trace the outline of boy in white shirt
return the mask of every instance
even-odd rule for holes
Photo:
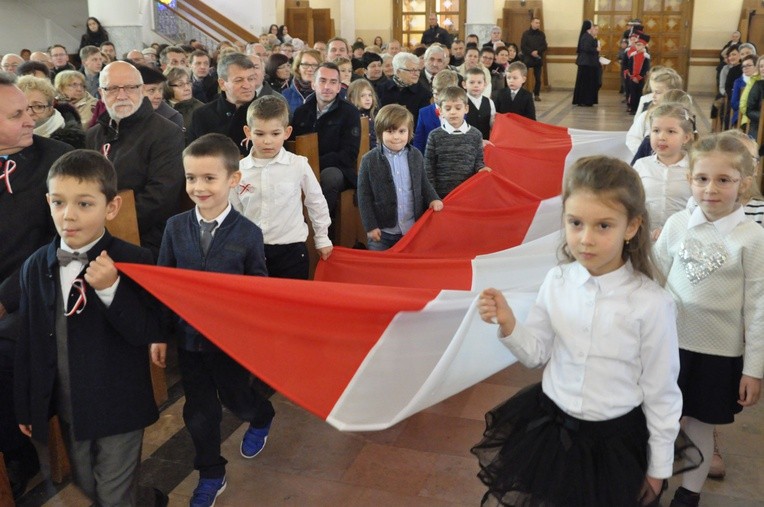
[[[313,227],[315,247],[322,259],[327,260],[333,247],[328,235],[328,229],[331,222],[327,204],[318,181],[306,158],[287,152],[282,146],[289,137],[293,128],[288,124],[289,115],[288,104],[279,96],[265,96],[254,101],[247,110],[247,124],[244,128],[245,134],[252,144],[250,155],[240,161],[241,182],[230,191],[230,201],[234,208],[261,228],[264,236],[266,262],[269,276],[285,278],[309,279],[309,260],[306,244],[308,229],[302,210],[303,200]]]

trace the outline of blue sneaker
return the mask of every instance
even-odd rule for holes
[[[269,423],[266,427],[260,428],[249,427],[244,435],[240,448],[240,452],[243,457],[249,459],[253,458],[261,452],[265,446],[271,424]]]
[[[197,486],[193,493],[190,503],[190,507],[214,507],[216,499],[226,488],[227,484],[225,476],[222,478],[212,478],[210,479],[200,478]]]

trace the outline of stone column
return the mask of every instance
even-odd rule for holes
[[[144,0],[121,0],[117,2],[110,0],[88,0],[88,16],[97,18],[108,31],[111,40],[115,45],[118,58],[121,58],[124,53],[133,49],[140,49],[144,47],[142,34],[143,30],[142,21],[144,10],[151,7],[144,5]],[[87,29],[85,25],[83,32]]]
[[[479,38],[480,44],[481,45],[490,39],[490,31],[496,24],[496,18],[494,10],[494,2],[488,1],[468,1],[466,9],[465,36],[472,34],[476,34]]]

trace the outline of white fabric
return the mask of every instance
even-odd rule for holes
[[[626,145],[629,149],[632,155],[636,154],[639,147],[644,139],[649,133],[649,126],[646,119],[647,112],[646,110],[635,116],[634,120],[626,135]]]
[[[588,156],[606,154],[611,157],[619,158],[629,164],[633,156],[624,143],[625,132],[621,131],[592,131],[569,128],[568,133],[571,139],[572,148],[566,157],[565,162],[565,172],[569,168],[581,157]]]
[[[306,157],[295,155],[282,148],[278,154],[263,167],[258,167],[251,155],[240,160],[241,181],[237,187],[231,190],[229,197],[235,209],[259,226],[263,233],[265,244],[273,245],[306,242],[309,232],[303,213],[303,200],[313,227],[315,245],[317,249],[333,245],[328,236],[328,229],[331,222],[327,204],[319,183]]]
[[[741,206],[731,214],[714,222],[709,222],[699,206],[692,212],[685,210],[672,216],[666,224],[655,246],[656,257],[667,279],[666,287],[673,295],[678,307],[678,334],[680,347],[693,352],[730,357],[744,356],[743,374],[756,378],[764,377],[764,307],[761,303],[764,299],[764,229],[746,217]],[[719,267],[709,261],[708,275],[693,285],[688,275],[687,267],[680,257],[680,250],[690,240],[697,240],[709,256],[721,250],[726,257]]]
[[[518,323],[512,334],[500,339],[523,364],[529,367],[539,367],[549,362],[543,373],[542,389],[566,413],[583,420],[604,421],[621,416],[642,404],[650,434],[648,474],[660,478],[669,477],[672,472],[674,440],[678,434],[682,400],[677,383],[679,364],[676,329],[676,310],[670,295],[650,279],[634,271],[628,262],[616,271],[597,277],[593,276],[578,262],[559,266],[549,271],[539,291],[536,302],[523,324]]]
[[[688,200],[691,196],[691,188],[687,176],[689,168],[689,159],[686,154],[678,163],[667,166],[659,160],[655,154],[648,157],[644,157],[635,162],[634,168],[640,175],[646,196],[646,202],[649,214],[651,230],[662,227],[671,215],[686,208]]]
[[[64,298],[67,298],[75,280],[85,267],[85,263],[73,259],[67,266],[59,266],[59,280]],[[103,303],[108,308],[112,302],[120,280],[119,275],[113,285],[105,289],[98,290],[94,289],[96,294]],[[76,250],[76,252],[85,253],[89,251],[103,236],[102,234],[98,239]],[[62,239],[59,246],[63,250],[74,253],[75,249],[70,248]]]
[[[34,129],[33,133],[39,136],[48,138],[54,132],[65,126],[65,120],[59,111],[54,108],[52,116],[42,124]]]

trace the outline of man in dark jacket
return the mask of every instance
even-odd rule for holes
[[[107,112],[86,132],[86,148],[99,151],[112,161],[117,173],[119,190],[130,189],[134,190],[141,245],[151,250],[157,256],[166,220],[178,211],[178,200],[184,184],[184,171],[182,163],[182,152],[185,145],[183,132],[177,125],[155,113],[150,101],[143,96],[141,74],[131,63],[118,61],[110,64],[102,71],[100,78],[101,92]]]
[[[547,42],[544,32],[540,30],[540,18],[533,18],[530,25],[530,29],[525,31],[521,38],[521,51],[524,57],[524,62],[529,69],[533,69],[535,82],[533,91],[535,100],[539,102],[540,98],[541,77],[542,73],[543,55],[547,48]]]
[[[0,291],[0,450],[3,454],[14,497],[24,492],[28,481],[39,469],[36,453],[28,438],[19,431],[13,404],[13,365],[18,334],[20,291],[19,273],[23,262],[40,247],[50,241],[55,232],[45,198],[47,173],[54,161],[73,148],[63,143],[33,135],[34,122],[27,109],[27,98],[14,84],[14,76],[0,71],[0,212],[4,218],[0,222]]]
[[[451,45],[452,38],[446,29],[442,28],[438,25],[437,15],[434,13],[430,13],[428,18],[429,24],[429,28],[425,30],[422,36],[421,43],[428,46],[433,43],[438,42],[442,44],[446,47],[450,47]]]
[[[325,62],[319,66],[314,75],[313,85],[314,93],[308,97],[303,105],[294,111],[292,138],[305,133],[318,132],[320,175],[320,182],[331,216],[335,212],[340,194],[343,190],[357,187],[357,160],[360,147],[360,114],[357,108],[348,102],[338,97],[341,88],[339,68],[331,62]]]
[[[264,80],[264,65],[257,55],[248,56],[240,53],[229,53],[222,57],[217,65],[218,83],[222,91],[217,98],[194,111],[188,135],[189,143],[205,134],[218,133],[228,136],[238,145],[242,156],[249,155],[249,150],[242,127],[246,126],[246,115],[248,107],[255,98],[267,95],[279,95]]]

